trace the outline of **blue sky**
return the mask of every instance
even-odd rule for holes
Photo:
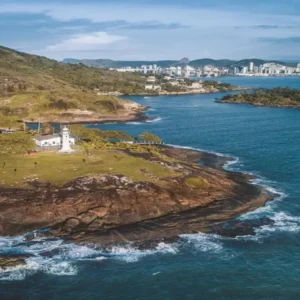
[[[143,60],[180,59],[185,56],[193,59],[205,57],[239,59],[256,57],[274,59],[300,59],[300,0],[182,0],[81,0],[1,0],[0,11],[0,44],[23,51],[41,55],[60,60],[67,57],[80,58],[106,58],[124,60]]]

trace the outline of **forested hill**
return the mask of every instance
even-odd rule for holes
[[[278,63],[282,65],[292,66],[296,66],[296,63],[285,62],[273,60],[272,61],[254,58],[252,59],[235,60],[223,59],[217,60],[209,58],[198,59],[194,60],[190,60],[186,58],[176,61],[176,60],[147,61],[119,61],[107,59],[85,59],[81,60],[72,58],[68,58],[63,60],[64,63],[73,64],[77,64],[81,63],[90,66],[100,68],[114,68],[131,67],[133,68],[140,67],[143,65],[156,65],[163,68],[189,65],[195,67],[199,67],[207,65],[212,65],[218,67],[226,67],[243,66],[247,66],[252,61],[256,65],[260,65],[265,63],[272,62]]]
[[[67,64],[36,55],[32,55],[16,51],[15,50],[0,46],[0,96],[7,93],[22,92],[26,89],[27,91],[60,89],[69,90],[91,90],[97,88],[106,91],[117,91],[122,92],[128,90],[138,93],[141,88],[143,90],[145,79],[138,74],[125,73],[121,73],[104,69],[94,68],[81,64]]]

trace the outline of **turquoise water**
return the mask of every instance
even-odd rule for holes
[[[65,244],[60,240],[38,240],[34,243],[24,244],[23,237],[7,238],[0,238],[0,252],[28,252],[36,255],[29,260],[29,267],[9,272],[0,272],[0,299],[300,299],[300,132],[300,110],[294,109],[260,108],[247,105],[220,104],[213,101],[225,94],[208,94],[187,96],[131,97],[132,100],[151,107],[149,115],[158,117],[151,122],[145,123],[111,124],[101,125],[100,128],[125,130],[135,135],[147,130],[162,136],[166,143],[207,150],[237,157],[236,163],[227,167],[232,169],[256,174],[259,178],[256,182],[281,193],[280,197],[266,206],[240,218],[253,218],[266,215],[275,221],[275,225],[259,228],[255,237],[223,238],[214,235],[196,234],[182,236],[180,240],[174,244],[161,244],[154,250],[140,251],[131,247],[116,247],[107,252],[96,249]],[[300,78],[223,78],[218,80],[235,84],[257,87],[266,87],[287,86],[300,88]],[[42,252],[59,249],[50,257],[43,257]]]

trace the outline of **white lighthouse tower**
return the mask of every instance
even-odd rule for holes
[[[71,148],[70,144],[71,144],[70,138],[70,134],[69,130],[67,126],[64,126],[63,130],[62,128],[61,136],[62,146],[59,152],[68,153],[75,151]]]

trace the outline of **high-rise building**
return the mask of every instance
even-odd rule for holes
[[[252,72],[254,71],[254,64],[255,63],[251,62],[249,64],[249,71]]]
[[[200,68],[199,67],[196,71],[196,77],[201,77],[202,73],[202,69]]]
[[[141,68],[143,73],[146,74],[147,74],[147,66],[146,65],[142,65]]]
[[[239,72],[239,68],[238,67],[234,67],[233,70],[233,74],[238,74]]]
[[[182,74],[182,69],[179,65],[176,70],[176,74],[177,76],[181,76]]]
[[[241,73],[243,74],[247,74],[248,72],[248,67],[242,67]]]

